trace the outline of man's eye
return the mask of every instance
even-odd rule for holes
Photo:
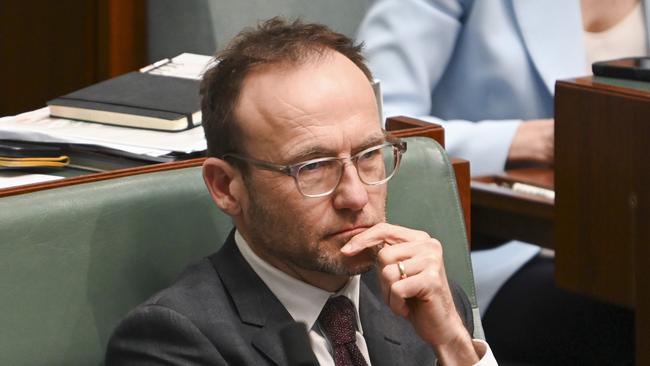
[[[379,149],[375,149],[375,150],[368,151],[359,156],[358,160],[368,160],[376,157],[379,155],[380,151]]]
[[[301,169],[303,171],[314,171],[320,169],[321,169],[328,163],[326,162],[313,162],[303,166]]]

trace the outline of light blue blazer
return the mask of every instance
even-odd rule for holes
[[[556,80],[585,75],[590,72],[586,60],[579,0],[379,0],[374,3],[360,26],[358,38],[366,44],[365,54],[375,77],[381,80],[384,97],[384,116],[409,115],[444,124],[446,132],[447,149],[452,155],[470,160],[473,175],[502,172],[513,136],[521,120],[553,117],[553,93]],[[650,16],[649,9],[645,6],[646,19]]]
[[[375,78],[380,79],[384,96],[384,116],[408,115],[444,124],[447,148],[451,155],[470,160],[472,175],[495,173],[503,170],[514,133],[522,120],[553,117],[554,81],[588,74],[579,0],[377,0],[369,10],[360,27],[358,37],[366,45],[365,54]],[[539,251],[538,247],[519,242],[511,242],[495,249],[471,252],[480,310],[483,313],[502,284]],[[650,19],[649,6],[644,6],[646,19]]]

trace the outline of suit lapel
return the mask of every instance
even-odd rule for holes
[[[359,308],[360,318],[362,325],[364,338],[366,342],[372,366],[393,365],[403,365],[403,354],[401,325],[397,322],[397,317],[393,316],[389,309],[385,307],[373,293],[363,280],[360,287],[360,301]],[[374,270],[364,275],[369,281],[373,281],[376,274]]]
[[[587,71],[580,5],[580,0],[512,0],[513,10],[525,45],[532,62],[551,94],[554,95],[554,85],[556,80],[584,75]]]
[[[252,341],[253,346],[277,364],[287,364],[286,355],[279,336],[279,331],[290,322],[294,321],[283,306],[279,308],[274,306],[269,312],[265,324],[261,330],[253,336]],[[261,306],[259,302],[257,302],[257,306]]]
[[[251,343],[257,349],[276,364],[286,364],[285,355],[278,334],[281,327],[294,320],[284,307],[252,269],[242,256],[235,244],[233,230],[221,250],[210,258],[226,289],[229,293],[243,323],[252,328]]]

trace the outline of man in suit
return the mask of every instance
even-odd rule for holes
[[[372,77],[351,40],[322,26],[273,19],[242,33],[217,58],[219,62],[207,72],[201,85],[203,122],[208,143],[208,156],[202,171],[207,187],[218,207],[233,218],[235,229],[219,252],[188,268],[172,286],[164,290],[131,312],[110,338],[106,360],[108,365],[141,364],[259,365],[288,363],[277,332],[286,324],[294,320],[306,323],[315,355],[321,365],[433,365],[437,362],[447,365],[495,364],[486,343],[472,339],[467,329],[472,327],[471,309],[463,291],[447,282],[440,243],[423,232],[385,223],[386,182],[396,173],[406,146],[382,132],[376,101],[371,86]]]

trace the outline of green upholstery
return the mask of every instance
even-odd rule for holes
[[[218,249],[231,229],[230,219],[219,211],[209,198],[198,167],[132,176],[8,197],[0,199],[0,365],[100,365],[104,348],[112,330],[127,311],[169,283],[186,264]],[[401,172],[390,182],[389,221],[428,231],[444,243],[449,276],[460,283],[476,305],[465,234],[452,171],[443,150],[431,139],[410,137]]]

